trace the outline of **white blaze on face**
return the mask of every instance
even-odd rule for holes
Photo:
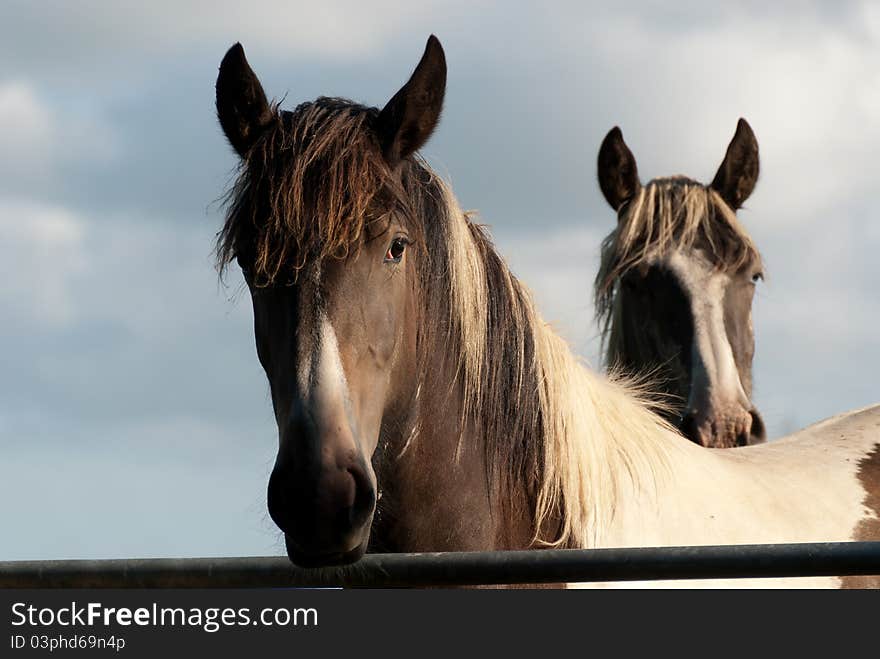
[[[341,410],[349,411],[348,386],[341,360],[338,343],[335,331],[326,315],[321,311],[317,320],[318,329],[316,339],[316,345],[303,345],[299,360],[298,379],[300,390],[315,408],[318,415],[323,416]]]
[[[724,320],[724,299],[729,277],[726,273],[719,271],[697,254],[692,253],[688,258],[676,250],[667,259],[667,265],[675,273],[689,300],[693,319],[692,369],[690,394],[686,410],[691,411],[724,409],[736,404],[747,411],[751,409],[751,403],[743,388],[727,333]]]

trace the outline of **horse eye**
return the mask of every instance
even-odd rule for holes
[[[384,258],[384,262],[398,263],[400,262],[406,247],[407,243],[406,239],[399,237],[393,240],[386,253]]]
[[[752,275],[752,282],[755,283],[764,279],[764,276],[762,272],[758,271]]]

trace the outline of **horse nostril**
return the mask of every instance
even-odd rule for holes
[[[270,516],[275,523],[282,531],[287,532],[293,527],[292,513],[290,503],[290,498],[285,491],[285,483],[288,476],[276,467],[272,472],[270,476],[267,492],[267,505]]]
[[[756,409],[752,409],[749,413],[752,420],[748,444],[755,444],[764,443],[766,440],[766,429],[762,418],[760,414]]]
[[[695,414],[689,412],[682,418],[679,424],[679,430],[683,436],[695,443],[702,446],[702,443]]]
[[[356,528],[361,526],[367,522],[374,509],[376,501],[375,489],[369,477],[364,469],[359,466],[354,466],[347,469],[354,481],[355,491],[354,500],[350,510],[350,523],[351,527]]]

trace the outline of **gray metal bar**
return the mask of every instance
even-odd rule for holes
[[[408,554],[368,554],[355,564],[340,568],[298,569],[283,557],[22,561],[0,562],[0,588],[250,588],[324,586],[365,587],[406,587],[527,584],[675,579],[697,579],[824,576],[880,575],[880,542],[819,543],[572,550],[544,550]]]

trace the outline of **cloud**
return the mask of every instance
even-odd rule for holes
[[[348,61],[384,50],[389,44],[414,31],[422,41],[433,30],[453,27],[463,11],[475,5],[462,0],[421,2],[418,6],[398,0],[381,0],[367,4],[353,0],[304,4],[279,1],[245,3],[223,0],[212,3],[209,11],[201,4],[160,0],[147,4],[129,1],[109,3],[93,0],[71,3],[36,4],[22,0],[7,2],[4,12],[17,18],[0,23],[0,51],[7,59],[14,57],[18,67],[60,79],[72,72],[81,78],[102,77],[101,69],[144,73],[158,64],[189,56],[206,45],[217,48],[240,41],[255,52],[288,56],[305,56]]]
[[[0,151],[3,155],[0,165],[0,194],[19,198],[28,194],[43,202],[60,183],[66,169],[78,169],[111,162],[120,155],[117,137],[112,128],[100,117],[100,111],[83,101],[70,103],[63,112],[44,96],[30,80],[0,79]]]
[[[30,174],[39,173],[48,158],[51,148],[52,123],[49,111],[37,98],[32,88],[22,81],[11,81],[0,85],[0,151],[4,156],[0,163],[0,175],[4,178],[15,175],[22,170]]]
[[[772,222],[797,223],[805,212],[829,207],[877,182],[869,163],[880,137],[880,73],[875,64],[880,56],[880,38],[858,18],[872,11],[867,3],[853,6],[831,19],[822,11],[800,12],[795,20],[772,11],[719,10],[719,20],[671,23],[645,20],[645,12],[637,12],[593,28],[594,41],[587,47],[597,59],[596,69],[609,72],[582,87],[584,105],[599,103],[601,113],[609,116],[605,129],[619,123],[638,159],[644,179],[682,172],[704,181],[711,180],[739,116],[745,116],[755,129],[762,151],[763,177],[750,207],[763,209]],[[563,29],[563,47],[574,47],[572,33]]]
[[[71,278],[82,272],[86,264],[83,240],[83,221],[73,213],[63,208],[31,202],[10,201],[0,198],[0,232],[3,236],[3,257],[0,261],[0,277],[5,283],[0,289],[0,305],[4,310],[6,323],[21,326],[38,326],[61,327],[70,324],[76,318],[77,306],[70,284]]]
[[[543,318],[581,354],[597,369],[601,367],[598,351],[598,330],[594,319],[592,285],[599,263],[599,245],[607,232],[594,227],[562,227],[550,225],[544,230],[499,231],[495,239],[498,249],[516,275],[530,290]]]
[[[7,322],[0,328],[0,341],[15,348],[6,358],[6,368],[17,375],[0,385],[0,411],[27,424],[41,416],[46,422],[94,427],[125,419],[145,422],[180,415],[226,416],[229,420],[259,426],[265,417],[266,385],[254,352],[248,296],[232,301],[238,280],[233,274],[229,291],[221,288],[209,254],[215,228],[202,224],[177,226],[172,223],[153,224],[138,218],[81,218],[61,209],[1,204],[3,223],[13,225],[9,256],[3,259],[7,281],[21,282],[2,289]],[[46,439],[64,442],[63,434],[58,435]]]
[[[131,217],[84,217],[69,209],[33,202],[0,200],[0,230],[3,234],[0,299],[4,314],[0,340],[4,347],[4,378],[0,387],[0,516],[8,526],[0,547],[4,559],[131,556],[206,555],[279,553],[278,536],[265,514],[265,489],[277,439],[265,380],[255,356],[248,299],[235,295],[240,279],[233,272],[228,290],[220,287],[208,253],[214,228],[197,224],[182,227]],[[15,494],[29,491],[27,506]],[[113,520],[113,524],[96,527],[100,520]]]

